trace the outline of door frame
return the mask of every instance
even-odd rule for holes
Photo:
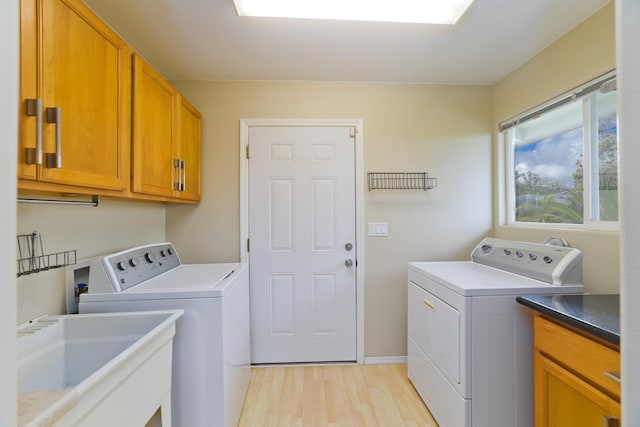
[[[249,236],[249,167],[246,152],[249,141],[249,131],[251,127],[262,126],[298,127],[303,126],[355,127],[356,131],[354,142],[355,154],[355,207],[356,215],[355,222],[356,244],[356,360],[358,364],[364,364],[364,306],[365,296],[364,275],[365,267],[364,244],[365,229],[364,214],[364,161],[363,148],[364,144],[363,119],[258,119],[246,118],[240,120],[240,245],[240,261],[250,263],[250,254],[247,250],[247,240]]]

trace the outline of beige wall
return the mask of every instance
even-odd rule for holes
[[[113,252],[134,246],[162,241],[165,239],[165,208],[163,204],[142,203],[104,200],[98,207],[19,204],[17,212],[17,234],[29,234],[36,230],[41,233],[45,253],[53,253],[76,249],[78,260],[102,254]],[[18,324],[45,314],[61,314],[66,312],[64,283],[65,277],[65,269],[57,269],[20,277],[17,281],[17,308]]]
[[[496,124],[568,91],[577,86],[615,68],[616,60],[614,3],[612,2],[601,10],[499,82],[493,87],[493,130],[498,129]],[[494,216],[496,237],[539,242],[551,236],[562,237],[582,250],[584,258],[583,271],[586,290],[593,293],[619,293],[619,269],[619,231],[593,231],[504,226],[501,220],[500,211],[500,178],[504,171],[503,166],[494,168],[495,190]],[[499,165],[503,150],[495,134],[494,164]]]
[[[489,87],[373,84],[276,82],[171,82],[203,113],[203,202],[198,206],[167,206],[167,238],[174,242],[186,262],[234,261],[239,259],[239,119],[244,118],[339,118],[364,119],[364,171],[426,171],[438,179],[438,188],[427,192],[368,192],[365,196],[365,221],[385,221],[389,223],[389,237],[366,237],[365,302],[365,357],[406,356],[406,263],[411,260],[467,259],[475,243],[491,231],[491,93]]]

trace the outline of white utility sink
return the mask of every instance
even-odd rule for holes
[[[18,330],[17,374],[18,378],[19,423],[25,426],[43,426],[47,425],[66,426],[80,425],[101,426],[130,425],[143,426],[160,407],[163,427],[170,425],[170,406],[172,345],[176,320],[183,314],[182,310],[47,316],[20,326]]]

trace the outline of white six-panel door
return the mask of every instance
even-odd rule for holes
[[[352,127],[298,126],[252,126],[249,130],[249,213],[251,304],[252,363],[279,363],[345,361],[356,361],[356,267],[354,138]]]

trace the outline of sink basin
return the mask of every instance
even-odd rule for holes
[[[22,425],[65,425],[143,425],[161,407],[163,424],[168,412],[170,421],[171,358],[176,320],[183,314],[182,310],[48,316],[18,327],[17,357],[19,404],[19,416]],[[39,406],[35,400],[43,402]]]

